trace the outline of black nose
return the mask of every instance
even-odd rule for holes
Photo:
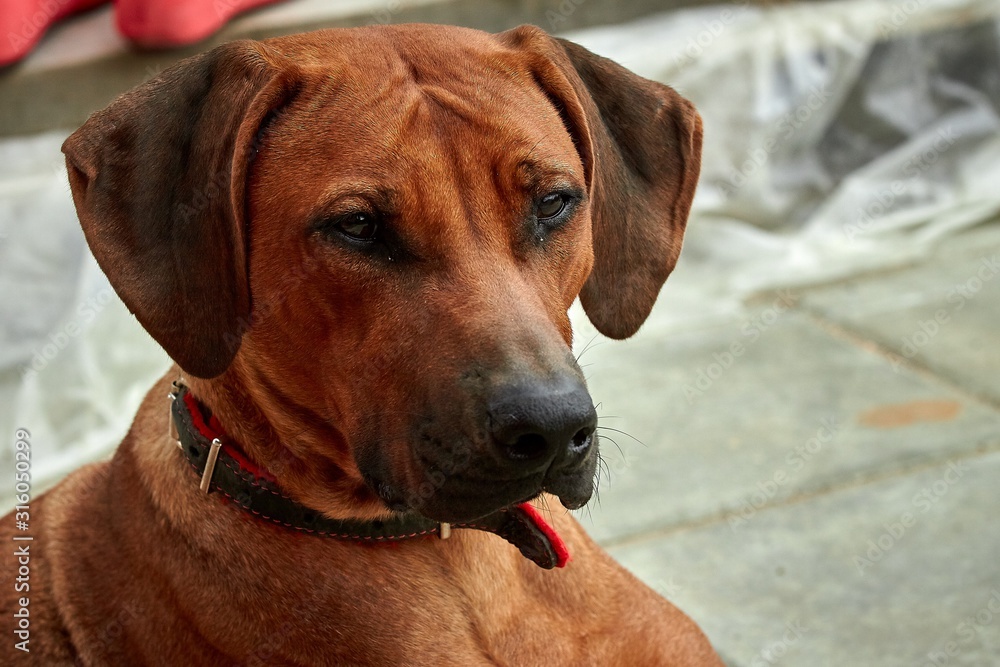
[[[551,466],[566,466],[583,459],[593,442],[597,421],[597,415],[591,397],[581,381],[569,377],[559,377],[551,380],[530,382],[506,387],[497,391],[489,407],[493,435],[502,463],[525,475],[547,469]]]

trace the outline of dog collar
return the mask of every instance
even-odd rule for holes
[[[475,529],[497,534],[518,548],[525,557],[546,569],[565,566],[570,558],[565,543],[534,507],[526,503],[502,509],[474,521],[454,524],[440,523],[413,513],[397,514],[392,519],[371,521],[330,519],[288,497],[270,474],[252,463],[225,437],[223,429],[214,415],[206,417],[202,407],[183,384],[176,382],[171,393],[170,436],[177,444],[195,473],[201,478],[201,490],[206,493],[215,492],[259,518],[295,531],[341,540],[373,543],[399,541],[431,536],[447,539],[453,529]]]

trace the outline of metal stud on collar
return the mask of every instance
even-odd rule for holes
[[[214,438],[211,444],[200,484],[200,490],[205,493],[209,493],[215,467],[222,444],[219,438]],[[172,411],[172,405],[177,399],[185,388],[183,381],[179,379],[172,382],[173,390],[167,394],[171,404],[171,408],[168,412],[168,437],[176,442],[179,449],[184,450]]]
[[[200,490],[205,493],[209,493],[211,483],[220,449],[222,444],[218,437],[212,440],[201,481],[200,486]]]

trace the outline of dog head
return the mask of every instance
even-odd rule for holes
[[[124,303],[186,373],[207,380],[194,386],[246,449],[300,502],[337,516],[410,509],[442,521],[468,520],[548,491],[573,509],[590,499],[597,460],[596,412],[570,348],[572,336],[567,310],[578,296],[597,329],[612,338],[630,337],[645,320],[679,253],[700,164],[701,123],[692,105],[667,87],[641,78],[605,59],[529,26],[495,35],[459,28],[414,25],[323,31],[259,42],[232,42],[178,64],[96,114],[64,144],[75,203],[91,249]]]

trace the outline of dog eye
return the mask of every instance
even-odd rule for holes
[[[550,193],[541,198],[536,205],[536,215],[537,219],[542,221],[554,219],[561,214],[565,209],[567,204],[568,198],[565,194],[559,193]]]
[[[378,232],[379,228],[378,221],[372,214],[361,212],[354,212],[341,217],[334,221],[332,226],[342,234],[353,240],[367,242],[374,240]]]

